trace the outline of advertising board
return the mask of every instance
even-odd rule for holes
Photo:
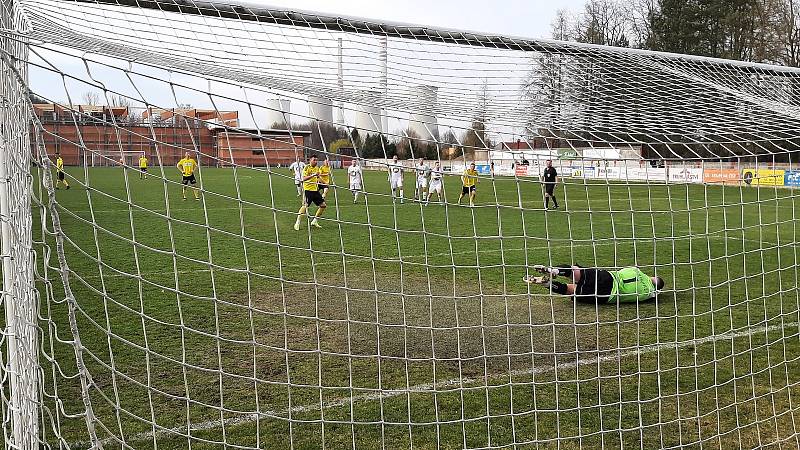
[[[703,169],[703,182],[709,184],[738,184],[741,179],[740,172],[736,169]]]
[[[787,170],[784,174],[784,185],[787,186],[796,187],[800,186],[800,170]]]
[[[667,171],[663,168],[635,168],[629,167],[627,168],[623,168],[621,174],[621,178],[631,181],[667,181]]]
[[[703,169],[698,168],[676,167],[669,167],[669,181],[673,183],[703,183]]]
[[[742,180],[746,185],[771,186],[784,186],[784,180],[785,170],[763,169],[742,169]]]
[[[616,180],[620,179],[621,172],[618,167],[598,167],[595,172],[596,178],[601,179],[612,180]]]

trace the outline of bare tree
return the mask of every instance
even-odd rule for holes
[[[556,12],[556,16],[551,24],[551,36],[553,39],[565,41],[573,40],[572,34],[576,27],[577,20],[569,10],[565,9],[560,9]]]
[[[400,159],[407,159],[415,156],[419,153],[419,149],[421,142],[418,135],[410,128],[403,131],[403,137],[398,140],[396,144],[396,153]]]
[[[653,33],[652,20],[658,12],[659,8],[659,4],[658,0],[630,0],[627,6],[627,18],[629,23],[629,27],[631,40],[631,46],[637,48],[649,48],[653,39]]]
[[[98,105],[100,102],[100,95],[95,92],[91,91],[87,91],[82,94],[81,99],[85,105]]]
[[[579,17],[578,24],[579,28],[575,34],[578,41],[595,44],[622,47],[628,47],[630,43],[628,36],[629,12],[623,3],[613,0],[590,0],[585,4],[583,13]]]
[[[113,95],[109,97],[110,106],[115,107],[130,107],[131,103],[129,99],[121,95]]]
[[[346,130],[330,123],[318,121],[312,121],[308,122],[299,122],[291,124],[291,129],[295,131],[310,131],[311,135],[307,138],[306,145],[309,147],[319,151],[323,151],[335,141],[348,138],[348,134]],[[285,122],[276,122],[272,124],[272,128],[285,130],[289,129]],[[361,145],[356,141],[356,147],[360,149]]]
[[[800,66],[800,0],[706,0],[702,1],[672,0],[587,0],[581,12],[575,15],[563,10],[558,12],[551,28],[553,38],[613,46],[623,46],[740,60]]]
[[[776,31],[776,39],[779,43],[777,50],[778,55],[777,62],[789,66],[796,67],[800,67],[800,0],[766,0],[772,7],[774,24]]]
[[[484,80],[478,92],[476,110],[470,128],[466,132],[463,141],[463,152],[465,157],[474,158],[475,149],[491,149],[491,143],[486,131],[486,126],[489,119],[489,107],[491,100],[491,95],[487,80]]]

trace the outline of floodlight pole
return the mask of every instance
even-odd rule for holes
[[[2,280],[1,301],[5,314],[5,327],[0,341],[5,339],[5,354],[0,363],[0,377],[2,388],[8,392],[7,403],[3,408],[3,424],[6,448],[33,450],[39,447],[39,381],[37,335],[37,300],[33,278],[32,218],[31,205],[31,159],[30,136],[31,111],[28,104],[26,23],[16,0],[0,0],[0,258],[2,262]]]

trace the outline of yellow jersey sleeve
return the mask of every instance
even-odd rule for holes
[[[319,168],[308,165],[303,169],[302,175],[303,179],[310,176],[315,175],[315,177],[308,179],[303,182],[303,189],[307,191],[318,191],[318,181],[317,177],[319,173]]]

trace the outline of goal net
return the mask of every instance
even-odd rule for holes
[[[800,71],[789,68],[536,39],[526,39],[283,10],[213,0],[15,0],[2,3],[0,192],[5,330],[2,336],[2,413],[5,444],[19,448],[329,448],[700,447],[800,447],[800,297],[798,293],[798,223]],[[537,265],[581,268],[540,285],[526,283]],[[633,281],[640,301],[618,295]],[[652,299],[652,283],[655,276],[666,283]],[[642,272],[632,281],[623,276],[633,266]]]

